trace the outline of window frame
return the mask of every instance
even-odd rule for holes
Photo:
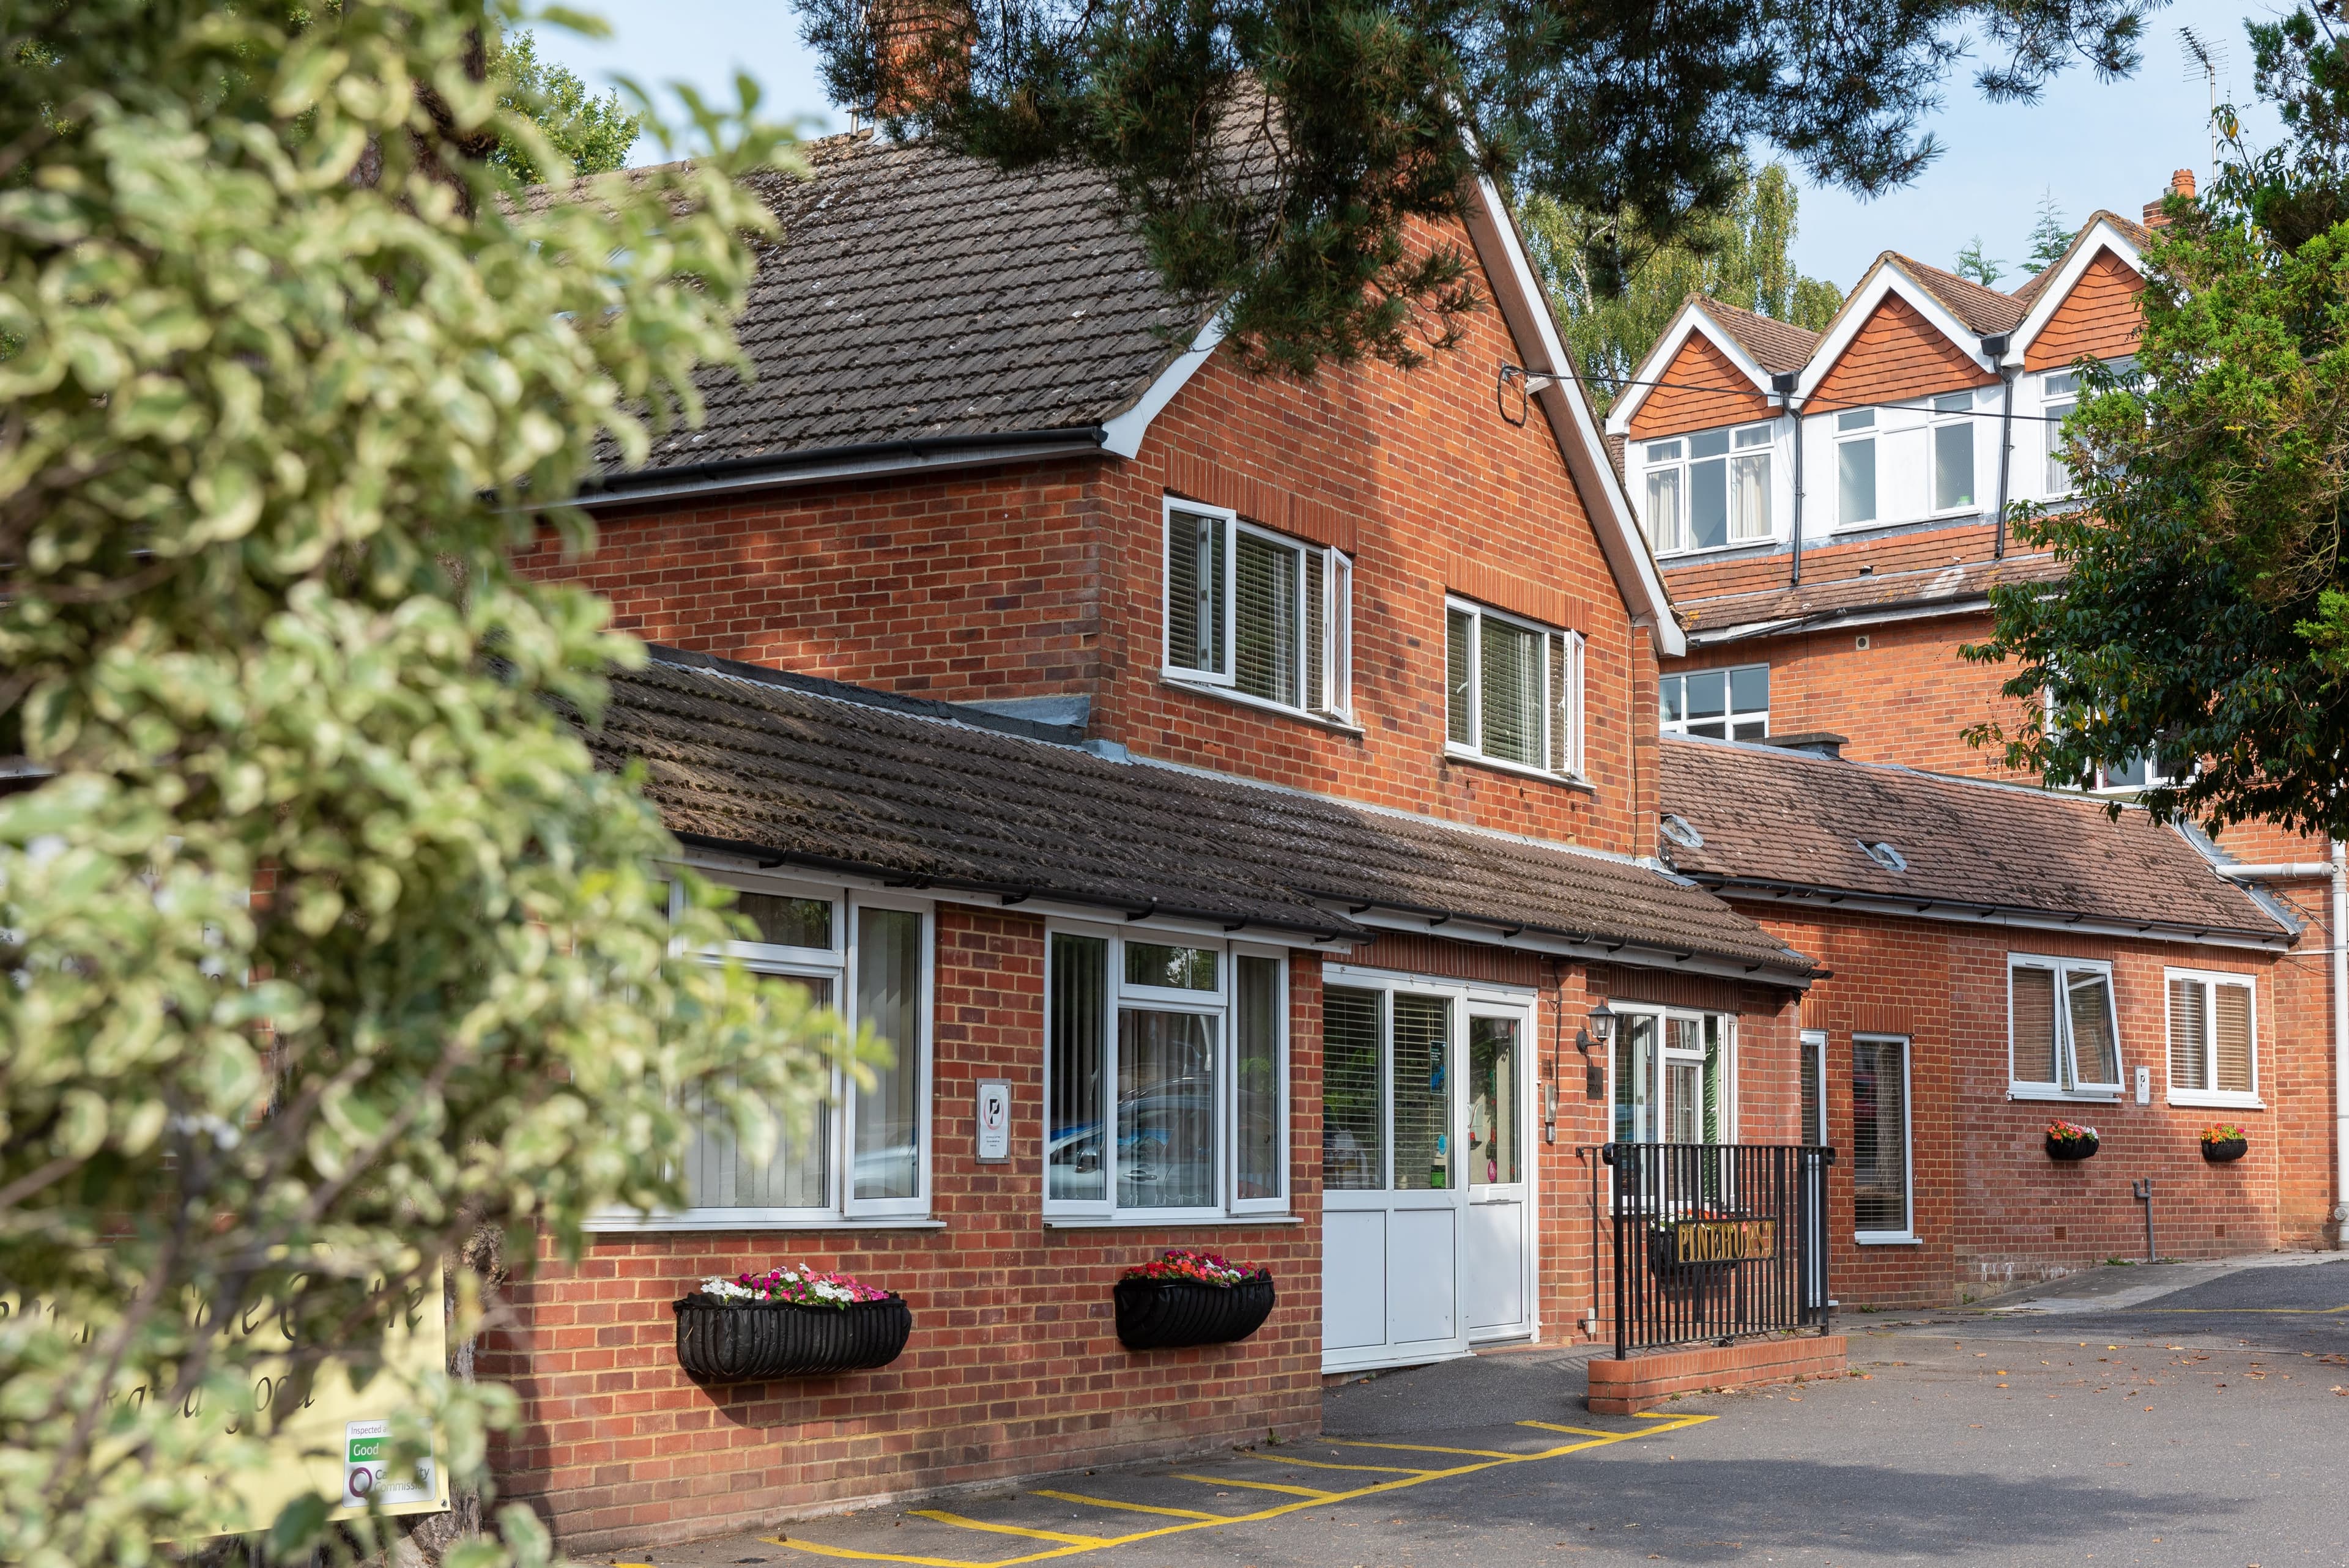
[[[1444,665],[1443,694],[1445,720],[1444,752],[1447,758],[1556,782],[1587,784],[1587,638],[1578,631],[1548,624],[1454,593],[1446,593],[1443,603]],[[1484,621],[1488,617],[1533,634],[1539,639],[1542,728],[1536,749],[1544,761],[1535,766],[1483,750],[1482,643]],[[1449,669],[1451,618],[1455,613],[1468,615],[1472,628],[1468,650],[1468,731],[1475,739],[1465,744],[1450,738],[1452,692]],[[1562,691],[1552,691],[1553,639],[1563,639]],[[1547,765],[1553,756],[1563,759],[1560,769]]]
[[[1860,1230],[1857,1221],[1857,1128],[1856,1102],[1853,1156],[1855,1215],[1853,1235],[1855,1244],[1863,1246],[1913,1245],[1921,1242],[1917,1233],[1917,1195],[1915,1182],[1915,1123],[1913,1087],[1913,1037],[1904,1035],[1868,1031],[1852,1034],[1854,1050],[1862,1044],[1898,1045],[1901,1068],[1903,1171],[1902,1175],[1906,1227],[1900,1231]]]
[[[1735,710],[1732,706],[1735,674],[1759,668],[1767,686],[1771,665],[1766,660],[1726,666],[1678,670],[1661,674],[1658,680],[1659,726],[1661,733],[1692,736],[1686,701],[1686,682],[1693,677],[1718,672],[1723,678],[1724,710],[1718,719],[1725,733],[1720,738],[1700,737],[1696,738],[1740,739],[1733,732],[1743,723],[1750,723],[1758,718],[1763,727],[1762,738],[1768,737],[1770,708],[1766,701],[1762,710]],[[1664,694],[1667,683],[1680,681],[1682,714],[1677,718],[1668,717],[1664,711]],[[1713,723],[1717,721],[1709,717],[1695,722]]]
[[[1836,484],[1836,504],[1834,526],[1835,530],[1860,530],[1883,525],[1880,451],[1877,444],[1883,431],[1878,414],[1881,406],[1872,405],[1864,407],[1840,408],[1833,413],[1837,423],[1829,434]],[[1846,445],[1864,442],[1870,447],[1870,491],[1868,515],[1864,518],[1845,518],[1842,449]],[[1847,419],[1855,415],[1866,415],[1866,424],[1846,424]]]
[[[1799,1047],[1797,1112],[1800,1117],[1799,1068],[1806,1066],[1813,1073],[1816,1086],[1816,1124],[1799,1128],[1798,1144],[1823,1147],[1832,1146],[1829,1132],[1831,1122],[1827,1055],[1829,1042],[1827,1030],[1806,1028],[1799,1031]]]
[[[2043,497],[2051,500],[2068,497],[2076,490],[2076,482],[2067,464],[2062,464],[2058,452],[2061,443],[2061,421],[2076,410],[2080,395],[2078,372],[2069,366],[2044,371],[2039,377],[2039,411],[2043,434]],[[2064,468],[2064,484],[2057,489],[2052,477],[2059,465]],[[2054,384],[2060,378],[2069,378],[2071,386],[2059,389]],[[2060,407],[2063,411],[2059,416],[2054,411]]]
[[[1739,1045],[1741,1017],[1738,1014],[1609,998],[1609,1006],[1615,1014],[1614,1035],[1607,1044],[1607,1126],[1609,1141],[1614,1140],[1621,1042],[1632,1016],[1654,1017],[1658,1033],[1651,1086],[1651,1116],[1658,1131],[1663,1130],[1669,1115],[1667,1059],[1702,1059],[1703,1052],[1691,1053],[1670,1045],[1670,1022],[1675,1018],[1695,1022],[1701,1037],[1708,1020],[1722,1031],[1723,1075],[1721,1110],[1723,1136],[1719,1143],[1702,1146],[1729,1148],[1742,1142],[1742,1102]],[[1702,1104],[1698,1112],[1702,1126]]]
[[[826,1100],[809,1125],[826,1135],[826,1205],[796,1207],[691,1205],[643,1214],[621,1208],[590,1217],[584,1227],[590,1232],[688,1230],[786,1231],[913,1222],[931,1225],[934,1199],[936,925],[934,902],[885,892],[698,864],[685,869],[716,884],[748,892],[824,901],[833,906],[831,946],[818,949],[730,939],[713,949],[695,949],[673,941],[672,951],[716,964],[732,958],[756,975],[826,980],[832,987],[832,1007],[853,1032],[857,1026],[858,944],[854,935],[864,909],[885,909],[918,915],[921,971],[916,1016],[920,1036],[916,1047],[916,1192],[909,1198],[859,1199],[854,1196],[855,1084],[853,1076],[835,1066]],[[686,894],[680,879],[668,877],[668,914],[673,922],[681,913]]]
[[[1775,493],[1779,440],[1777,418],[1674,433],[1637,441],[1640,463],[1637,497],[1642,532],[1653,554],[1660,558],[1707,554],[1767,544],[1778,537]],[[1723,462],[1725,508],[1723,543],[1707,545],[1694,542],[1692,527],[1693,469],[1698,463]],[[1760,533],[1739,536],[1731,533],[1736,513],[1733,482],[1737,460],[1756,456],[1764,459],[1762,486],[1764,526]],[[1675,474],[1674,544],[1659,543],[1649,500],[1652,475]],[[1721,433],[1728,443],[1722,454],[1699,458],[1692,451],[1695,438]],[[1674,456],[1659,459],[1648,455],[1655,449],[1668,444],[1674,448]],[[1741,447],[1739,438],[1762,431],[1763,439]]]
[[[2199,767],[2199,760],[2190,764],[2189,772],[2182,776],[2171,773],[2163,764],[2158,748],[2147,761],[2146,782],[2113,782],[2106,769],[2101,763],[2096,768],[2095,783],[2082,787],[2083,792],[2098,795],[2132,795],[2149,789],[2168,787],[2185,782],[2192,776],[2192,769]],[[2057,727],[2055,702],[2053,688],[2043,688],[2043,726],[2051,732]]]
[[[1937,520],[1974,514],[1985,510],[1977,498],[1943,506],[1939,496],[1940,469],[1940,430],[1962,427],[1969,431],[1969,491],[1977,490],[1981,475],[1979,452],[1971,437],[1976,422],[1973,388],[1931,396],[1926,400],[1928,518]],[[1964,408],[1945,410],[1941,405],[1962,397]]]
[[[2266,1109],[2261,1092],[2258,987],[2255,975],[2234,972],[2183,967],[2166,967],[2163,973],[2164,1027],[2164,1067],[2168,1105],[2215,1109]],[[2172,997],[2170,985],[2178,982],[2199,983],[2205,989],[2203,1057],[2208,1081],[2217,1084],[2217,1059],[2215,990],[2220,985],[2240,986],[2247,993],[2250,1041],[2250,1090],[2244,1091],[2180,1088],[2175,1082],[2170,1049]]]
[[[1345,552],[1252,523],[1232,509],[1194,501],[1170,494],[1164,497],[1157,548],[1161,583],[1161,678],[1174,685],[1207,689],[1226,699],[1319,723],[1353,724],[1351,656],[1352,561]],[[1300,701],[1294,705],[1239,689],[1235,657],[1238,641],[1237,551],[1243,535],[1296,553],[1299,561],[1296,649]],[[1177,664],[1173,657],[1175,618],[1168,562],[1173,520],[1178,514],[1206,520],[1222,530],[1223,578],[1220,587],[1222,637],[1217,652],[1218,667],[1213,669]],[[1322,691],[1312,691],[1311,575],[1306,562],[1316,554],[1321,558]]]
[[[2102,1103],[2120,1103],[2129,1077],[2113,960],[2011,952],[2007,954],[2009,1061],[2009,1100]],[[2021,1078],[2016,1072],[2015,996],[2014,974],[2021,968],[2052,973],[2055,999],[2057,1070],[2069,1079],[2052,1083]],[[2068,975],[2091,973],[2102,976],[2113,1023],[2115,1080],[2082,1086],[2072,1024]]]
[[[1252,1218],[1287,1219],[1293,1215],[1295,1102],[1292,1081],[1292,989],[1287,949],[1181,932],[1123,930],[1083,921],[1054,918],[1046,923],[1041,1098],[1043,1126],[1037,1171],[1044,1222],[1108,1226],[1150,1227]],[[1212,1206],[1143,1209],[1119,1207],[1117,1137],[1118,1013],[1124,1007],[1191,1014],[1216,1020],[1214,1175],[1217,1202]],[[1056,1001],[1050,965],[1056,935],[1106,942],[1102,1051],[1102,1197],[1097,1200],[1052,1197],[1050,1159]],[[1278,1100],[1278,1192],[1273,1198],[1238,1198],[1237,962],[1244,957],[1272,960],[1278,978],[1277,1059]],[[1143,985],[1125,980],[1125,948],[1128,941],[1205,949],[1217,953],[1217,986],[1214,992]]]

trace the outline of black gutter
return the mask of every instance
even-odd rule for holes
[[[978,893],[999,899],[1008,906],[1038,897],[1114,912],[1129,920],[1161,917],[1216,923],[1229,929],[1236,919],[1249,926],[1311,936],[1319,940],[1361,940],[1374,934],[1350,923],[1340,926],[1266,918],[1232,910],[1206,911],[1173,906],[1155,899],[1140,902],[1028,882],[1013,883],[911,872],[885,865],[779,849],[752,842],[672,830],[680,844],[751,860],[761,871],[783,866],[874,880],[895,888]]]
[[[2199,941],[2219,937],[2234,937],[2281,949],[2296,945],[2298,935],[2292,932],[2112,916],[1960,900],[1922,893],[1909,894],[1698,872],[1682,872],[1692,881],[1725,898],[1744,892],[1837,903],[1857,900],[1886,905],[1907,905],[1913,916],[1929,917],[1932,911],[1962,912],[1980,921],[2004,916],[2043,923],[2078,923],[2090,919],[2106,927],[2128,927],[2140,937],[2163,933]]]
[[[1799,381],[1799,372],[1776,372],[1772,375],[1772,388],[1781,398],[1783,407],[1792,418],[1794,445],[1793,504],[1790,530],[1792,565],[1790,586],[1799,586],[1802,580],[1802,568],[1804,514],[1804,438],[1802,416],[1794,406],[1793,395]]]
[[[574,500],[582,505],[591,500],[625,500],[631,484],[645,487],[768,471],[781,479],[795,469],[854,459],[895,456],[908,458],[978,448],[1020,448],[1087,442],[1098,446],[1108,438],[1105,426],[1095,424],[1040,430],[911,438],[656,467],[642,467],[613,475],[597,476],[583,483]]]
[[[2003,560],[2006,551],[2005,509],[2008,502],[2012,438],[2013,401],[2020,367],[2011,369],[2001,363],[1997,365],[2003,384],[2000,438],[1996,523],[1993,560]],[[2007,351],[2011,341],[2010,334],[1983,336],[1980,341],[1983,354],[1998,364]]]

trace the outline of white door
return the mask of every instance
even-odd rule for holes
[[[1485,1340],[1525,1336],[1534,1329],[1530,1182],[1530,1018],[1521,1009],[1504,1010],[1472,1002],[1468,1008],[1464,1083],[1468,1202],[1464,1297],[1471,1339]]]
[[[1462,986],[1330,968],[1324,985],[1324,1370],[1335,1372],[1431,1362],[1466,1354],[1470,1339],[1528,1333],[1532,1326],[1529,1148],[1526,1142],[1530,1003],[1477,1000]]]

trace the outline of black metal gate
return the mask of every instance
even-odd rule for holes
[[[1809,1328],[1829,1331],[1825,1177],[1835,1150],[1816,1146],[1611,1143],[1599,1152],[1612,1172],[1615,1354],[1695,1343],[1726,1343],[1739,1336]]]

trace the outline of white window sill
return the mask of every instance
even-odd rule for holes
[[[2068,1091],[2050,1087],[2010,1084],[2009,1101],[2024,1102],[2117,1105],[2123,1103],[2123,1090]]]
[[[1765,551],[1782,542],[1778,535],[1773,534],[1733,541],[1719,546],[1692,546],[1667,552],[1656,552],[1656,560],[1660,567],[1669,567],[1743,551]]]
[[[1862,1246],[1901,1246],[1922,1245],[1921,1239],[1911,1233],[1865,1233],[1854,1234],[1855,1244]]]
[[[947,1228],[945,1221],[925,1216],[895,1216],[845,1217],[835,1215],[778,1217],[767,1211],[708,1210],[640,1215],[632,1212],[595,1216],[583,1223],[585,1232],[598,1233],[736,1231],[742,1232],[940,1231]]]
[[[2216,1091],[2170,1090],[2166,1103],[2178,1108],[2241,1109],[2263,1111],[2268,1109],[2259,1095]]]
[[[1594,794],[1597,787],[1587,779],[1574,775],[1556,772],[1501,758],[1491,758],[1447,741],[1444,755],[1446,761],[1460,763]]]
[[[1190,694],[1222,700],[1344,735],[1361,737],[1368,733],[1362,727],[1339,717],[1317,713],[1242,693],[1232,686],[1189,678],[1178,671],[1162,671],[1162,683]]]
[[[1203,1217],[1118,1215],[1111,1216],[1046,1216],[1042,1222],[1047,1230],[1164,1230],[1211,1227],[1229,1228],[1236,1227],[1296,1226],[1303,1223],[1302,1217],[1290,1213],[1264,1213]]]

